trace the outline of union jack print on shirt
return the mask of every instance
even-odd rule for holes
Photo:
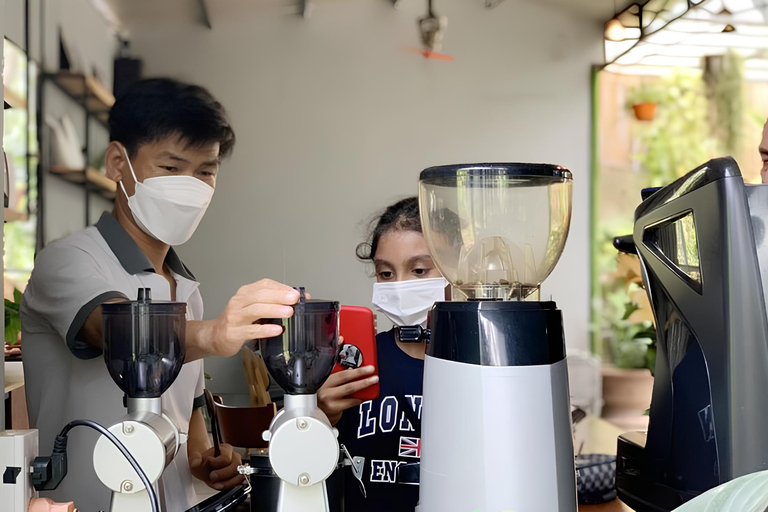
[[[420,458],[421,444],[420,438],[406,437],[400,437],[399,456],[403,457],[416,458]]]

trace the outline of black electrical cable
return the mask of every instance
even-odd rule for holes
[[[128,461],[136,472],[144,485],[149,496],[152,512],[162,512],[160,506],[159,500],[154,488],[146,475],[138,463],[118,438],[103,426],[91,420],[74,420],[66,425],[62,430],[58,437],[65,438],[71,429],[77,426],[86,426],[96,430],[112,442]],[[63,448],[66,449],[66,443]]]

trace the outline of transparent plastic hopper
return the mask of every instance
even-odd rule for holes
[[[571,216],[572,178],[568,170],[556,166],[540,164],[486,164],[480,165],[443,167],[424,170],[419,183],[419,197],[423,232],[431,254],[440,271],[465,300],[538,300],[540,285],[548,276],[560,258],[568,234]]]

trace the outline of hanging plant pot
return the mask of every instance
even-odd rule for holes
[[[643,103],[636,104],[632,106],[634,111],[636,119],[643,121],[650,121],[654,119],[656,111],[657,104],[653,102],[645,102]]]

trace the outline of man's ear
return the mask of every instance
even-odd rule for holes
[[[109,144],[106,151],[105,158],[106,176],[113,181],[118,183],[123,179],[124,173],[127,175],[131,173],[130,172],[122,144],[113,140]]]

